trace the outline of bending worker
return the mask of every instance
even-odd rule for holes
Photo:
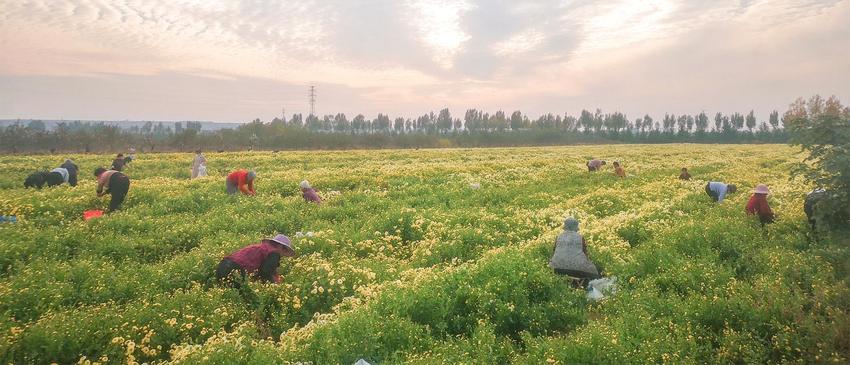
[[[121,172],[113,170],[107,170],[103,167],[99,167],[93,172],[97,179],[97,186],[96,190],[98,198],[106,194],[111,194],[111,199],[109,207],[109,211],[119,210],[129,190],[130,182],[129,178]]]
[[[725,198],[727,194],[736,192],[736,186],[733,184],[727,184],[720,182],[710,182],[706,184],[705,189],[706,193],[711,197],[714,202],[721,203]]]
[[[606,165],[606,162],[603,160],[594,159],[586,163],[589,172],[592,172],[600,170],[602,166]]]
[[[583,236],[578,233],[578,228],[579,224],[578,220],[572,217],[567,217],[564,223],[564,231],[557,237],[554,252],[549,264],[556,274],[566,275],[586,280],[601,278],[600,273],[596,266],[588,257],[586,247],[586,242]]]
[[[249,171],[242,169],[229,174],[226,179],[226,190],[228,194],[233,195],[240,191],[244,194],[249,196],[253,196],[256,194],[253,183],[256,178],[256,174],[253,170]]]
[[[79,168],[71,159],[66,159],[60,167],[66,169],[69,175],[68,180],[68,184],[73,187],[77,185],[77,181]]]
[[[748,202],[745,209],[748,215],[758,215],[761,225],[769,224],[774,222],[775,216],[768,203],[766,198],[769,193],[768,187],[764,184],[758,184]]]
[[[306,200],[304,201],[310,202],[321,203],[321,199],[315,189],[311,187],[309,181],[303,180],[299,185],[302,191],[302,197]]]
[[[230,286],[239,287],[241,282],[250,276],[266,282],[281,283],[281,278],[278,272],[281,256],[291,257],[295,255],[290,239],[281,233],[272,238],[264,239],[259,243],[247,246],[225,257],[217,266],[215,275],[220,282],[229,279]],[[236,278],[230,277],[233,272],[238,272],[240,277]]]

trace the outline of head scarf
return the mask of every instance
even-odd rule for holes
[[[565,219],[564,224],[564,230],[569,231],[577,232],[578,231],[579,221],[573,217],[569,217]]]

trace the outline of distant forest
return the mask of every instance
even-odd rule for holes
[[[544,114],[533,120],[517,110],[509,115],[501,111],[492,114],[474,109],[467,110],[462,118],[454,117],[447,108],[435,113],[431,112],[414,119],[394,118],[381,114],[371,120],[360,114],[349,120],[345,114],[303,117],[298,113],[287,119],[276,118],[267,122],[256,119],[232,129],[202,131],[200,122],[151,122],[125,129],[115,124],[83,122],[63,122],[48,130],[42,121],[37,120],[0,127],[0,152],[9,153],[82,152],[107,152],[124,151],[131,146],[142,152],[208,150],[271,150],[470,147],[528,146],[613,143],[665,143],[682,142],[705,143],[784,143],[788,139],[777,111],[770,113],[768,120],[758,121],[752,111],[745,115],[738,113],[729,114],[717,113],[712,117],[703,112],[695,115],[667,115],[657,120],[648,115],[631,120],[621,112],[605,113],[598,109],[594,112],[583,110],[579,116]]]

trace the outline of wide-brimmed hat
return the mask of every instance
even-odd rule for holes
[[[754,193],[761,194],[769,194],[769,190],[766,184],[758,184],[755,189],[754,192]]]
[[[263,240],[279,244],[285,248],[284,251],[284,256],[294,256],[295,252],[290,239],[285,235],[279,234],[272,238],[266,238]]]

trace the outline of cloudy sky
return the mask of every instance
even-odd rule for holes
[[[632,118],[648,114],[748,111],[753,108],[761,119],[772,109],[783,111],[797,96],[835,95],[850,103],[850,0],[677,0],[523,1],[477,0],[315,0],[0,0],[0,118],[247,121],[258,117],[267,121],[285,110],[287,115],[308,112],[308,85],[317,85],[317,114],[342,113],[372,117],[379,112],[408,117],[447,107],[458,117],[468,108],[511,111],[518,109],[533,117],[545,112],[578,114],[582,108],[624,112]]]

